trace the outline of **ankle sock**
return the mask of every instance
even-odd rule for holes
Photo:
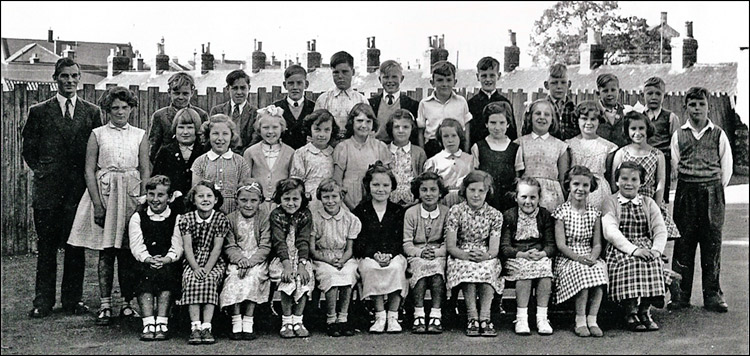
[[[243,316],[242,319],[242,332],[251,333],[253,333],[254,320],[254,316]]]
[[[192,321],[191,324],[191,331],[194,330],[201,330],[201,322],[199,321]]]
[[[517,313],[516,318],[519,319],[527,319],[528,317],[528,308],[525,308],[517,307]]]
[[[376,319],[385,319],[387,315],[386,311],[377,311],[379,312],[375,312],[375,315]]]
[[[100,309],[111,309],[111,297],[101,297],[100,300],[100,305],[101,303]]]
[[[597,323],[597,316],[595,315],[588,315],[586,318],[587,324],[589,327],[594,326],[598,326]]]
[[[539,320],[543,320],[547,319],[548,315],[548,308],[546,307],[537,307],[537,321]]]
[[[283,316],[282,314],[282,325],[288,324],[292,324],[293,322],[293,316],[291,315],[287,316]]]
[[[162,331],[167,332],[168,330],[168,317],[157,316],[155,319],[155,320],[157,324],[161,324],[160,327]]]
[[[201,326],[201,330],[206,330],[206,329],[210,330],[212,328],[212,324],[208,322],[203,322]]]
[[[575,323],[576,327],[587,326],[586,316],[584,315],[576,315],[575,318]]]
[[[232,333],[238,333],[242,332],[243,325],[242,324],[242,316],[238,314],[236,315],[232,315]]]
[[[303,316],[301,315],[292,315],[292,323],[295,324],[302,324],[303,320]]]
[[[146,327],[146,326],[151,324],[155,324],[155,318],[152,316],[148,316],[150,317],[144,317],[142,318],[143,326]]]
[[[424,307],[415,307],[414,310],[414,318],[421,317],[425,318],[425,314]]]
[[[341,312],[340,314],[339,312],[336,321],[336,322],[341,323],[347,323],[348,321],[348,313],[345,313]]]
[[[432,308],[430,312],[430,318],[438,318],[438,319],[442,318],[442,312],[440,308]]]
[[[326,317],[326,323],[328,324],[332,324],[336,322],[337,318],[336,314],[335,313],[333,314],[327,314]]]
[[[396,311],[387,311],[387,318],[389,318],[398,319],[398,312]]]

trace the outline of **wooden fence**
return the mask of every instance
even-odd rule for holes
[[[26,90],[26,85],[16,85],[13,91],[2,91],[2,99],[0,103],[2,111],[2,232],[2,255],[23,254],[36,251],[36,236],[33,223],[33,211],[31,204],[32,173],[24,162],[21,153],[21,131],[30,106],[47,99],[55,94],[48,85],[40,85],[37,90]],[[150,117],[157,109],[169,105],[169,93],[159,91],[159,87],[150,87],[143,90],[137,86],[129,86],[130,90],[137,94],[138,108],[133,113],[129,123],[135,126],[148,130]],[[732,119],[724,122],[724,118],[733,113],[729,97],[725,94],[712,96],[709,101],[709,113],[714,123],[724,128],[731,142],[734,138],[734,127],[725,127],[733,124]],[[511,101],[519,130],[522,126],[523,110],[526,101],[542,98],[547,94],[540,88],[537,92],[527,93],[521,91],[508,90],[502,93]],[[229,93],[217,93],[216,88],[207,88],[206,95],[195,95],[190,103],[207,111],[213,106],[229,100]],[[266,88],[259,88],[257,93],[249,93],[249,101],[258,107],[263,107],[285,97],[279,86],[273,86],[269,92]],[[684,123],[686,119],[684,113],[684,93],[668,93],[664,101],[664,107],[675,112]],[[96,104],[104,92],[89,84],[78,92],[79,97]],[[577,103],[586,100],[596,100],[596,93],[587,91],[569,93],[570,99]],[[640,92],[623,92],[620,96],[620,103],[634,105],[640,97]],[[415,100],[422,100],[425,90],[419,89],[405,93]],[[476,93],[476,89],[469,91],[464,87],[457,92],[468,99]],[[314,101],[321,93],[306,92],[306,97]],[[433,93],[431,88],[426,91],[426,95]]]

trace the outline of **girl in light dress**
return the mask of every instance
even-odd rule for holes
[[[281,133],[286,130],[286,121],[283,117],[284,109],[271,105],[257,110],[258,115],[254,123],[255,132],[259,132],[262,140],[246,149],[243,156],[250,169],[250,176],[258,181],[264,188],[264,196],[270,200],[274,193],[275,185],[278,181],[288,178],[294,149],[280,141]]]
[[[298,178],[304,181],[305,191],[311,193],[311,202],[310,207],[311,211],[320,208],[320,203],[312,192],[316,192],[319,184],[324,180],[333,177],[334,165],[333,155],[334,149],[330,145],[333,139],[338,136],[339,128],[336,123],[334,118],[328,110],[323,109],[319,109],[306,116],[303,120],[303,127],[309,142],[304,146],[296,150],[293,156],[289,176],[294,178]]]

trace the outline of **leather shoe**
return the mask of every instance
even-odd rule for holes
[[[32,318],[42,318],[50,315],[52,311],[50,310],[52,309],[38,308],[33,308],[29,313],[29,317]]]
[[[90,309],[90,308],[81,301],[78,302],[78,303],[72,306],[66,307],[65,306],[64,310],[71,313],[75,315],[81,315],[89,313]]]
[[[728,306],[726,302],[722,300],[719,301],[703,305],[705,306],[703,307],[707,310],[715,312],[724,313],[728,312]]]
[[[659,328],[658,324],[656,324],[648,313],[645,313],[638,316],[642,324],[642,325],[646,327],[646,331],[655,331],[659,330]]]
[[[673,300],[668,303],[667,308],[669,310],[678,310],[687,309],[691,307],[690,303],[677,300]]]
[[[627,329],[631,331],[638,332],[647,331],[647,326],[643,324],[636,314],[632,313],[626,316],[625,321],[625,325]]]

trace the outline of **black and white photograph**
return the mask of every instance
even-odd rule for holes
[[[749,235],[750,2],[742,1],[283,1],[180,2],[176,1],[1,1],[0,8],[2,145],[0,349],[1,354],[750,354]]]

